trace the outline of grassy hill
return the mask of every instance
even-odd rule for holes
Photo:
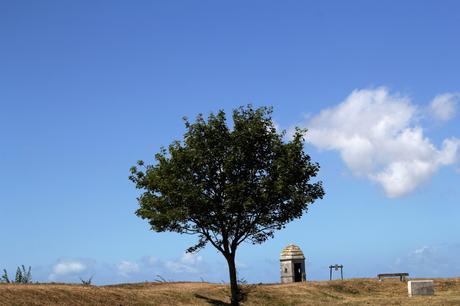
[[[0,284],[0,305],[227,305],[228,301],[229,290],[227,286],[222,284],[200,283],[187,283],[149,283],[125,284],[106,286],[89,286],[66,284],[33,284],[29,285],[13,284]],[[460,279],[435,279],[435,296],[408,298],[407,293],[407,284],[391,279],[387,279],[382,282],[372,279],[353,279],[342,281],[330,281],[282,284],[245,285],[244,289],[247,294],[247,299],[242,305],[419,305],[460,305]]]

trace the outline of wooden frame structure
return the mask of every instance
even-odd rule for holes
[[[343,281],[343,265],[342,265],[334,264],[336,265],[331,265],[329,266],[330,272],[330,280],[332,280],[332,274],[333,268],[336,272],[337,271],[340,269],[341,273],[341,278]]]

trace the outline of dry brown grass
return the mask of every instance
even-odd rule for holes
[[[227,285],[204,283],[141,283],[137,284],[126,284],[107,286],[89,286],[65,284],[0,284],[0,305],[225,305],[230,302],[228,297],[229,291]],[[352,279],[343,281],[331,281],[284,284],[247,285],[243,288],[247,293],[247,299],[242,305],[419,305],[460,305],[460,279],[435,279],[436,290],[434,296],[408,298],[407,293],[407,285],[393,279],[387,279],[382,282],[372,279]]]

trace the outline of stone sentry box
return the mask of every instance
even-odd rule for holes
[[[305,258],[303,253],[299,247],[295,245],[291,244],[284,248],[281,253],[280,258],[280,263],[281,283],[286,283],[299,282],[306,281],[305,264]]]

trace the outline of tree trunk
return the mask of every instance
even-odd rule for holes
[[[234,306],[238,306],[239,304],[239,290],[237,280],[237,276],[235,262],[235,255],[233,254],[228,254],[230,255],[226,256],[227,261],[229,270],[230,283],[231,287],[231,304]]]

